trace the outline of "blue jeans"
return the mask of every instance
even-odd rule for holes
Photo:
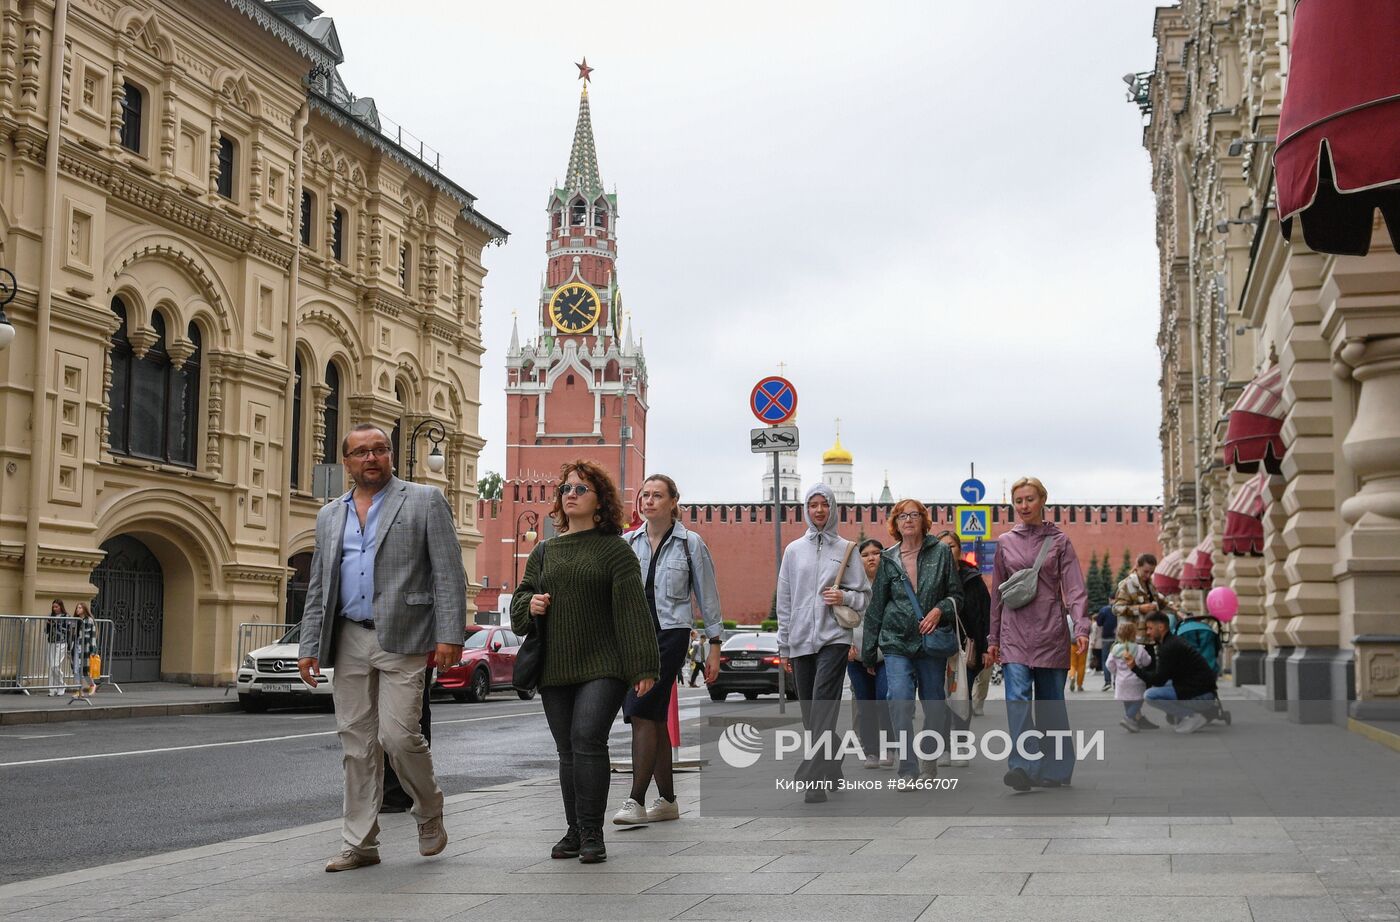
[[[1054,730],[1069,730],[1068,714],[1064,701],[1064,690],[1069,670],[1061,668],[1034,667],[1015,663],[1004,663],[1003,671],[1009,728],[1013,743],[1007,762],[1010,769],[1022,768],[1032,780],[1044,780],[1068,783],[1071,779],[1075,759],[1072,741],[1065,738],[1056,757],[1057,747],[1054,740],[1029,737],[1022,741],[1022,735],[1030,731],[1039,731],[1043,734]],[[1041,755],[1038,759],[1023,757],[1021,748],[1031,755]]]
[[[888,693],[886,665],[882,662],[877,666],[875,675],[870,675],[860,661],[848,662],[847,671],[856,705],[856,727],[866,759],[880,758],[880,734],[889,732],[890,720],[887,702]]]
[[[1109,670],[1108,666],[1112,644],[1108,643],[1102,645],[1100,658],[1101,668],[1105,686],[1113,686],[1113,673]]]
[[[899,774],[909,776],[920,772],[913,738],[913,704],[916,688],[923,712],[923,731],[940,732],[945,724],[945,686],[946,658],[914,657],[886,654],[885,662],[887,678],[891,728],[896,737],[904,743],[904,756],[899,767]],[[934,748],[931,741],[924,746],[928,752]]]
[[[1140,715],[1143,705],[1143,701],[1139,699],[1137,700],[1123,700],[1123,704],[1125,715],[1129,720],[1136,721]]]
[[[1183,718],[1202,712],[1207,709],[1187,702],[1193,701],[1214,701],[1217,697],[1215,693],[1205,693],[1184,701],[1179,699],[1172,683],[1168,681],[1165,685],[1146,689],[1145,700],[1168,715]]]

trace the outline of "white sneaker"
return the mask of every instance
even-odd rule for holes
[[[1209,722],[1205,716],[1200,714],[1192,714],[1180,722],[1175,729],[1175,733],[1188,734],[1193,733],[1205,726]]]
[[[623,802],[621,809],[614,816],[612,822],[618,825],[627,825],[646,824],[650,822],[648,811],[636,800],[629,798]]]
[[[647,808],[645,812],[647,819],[651,822],[658,822],[679,819],[680,813],[677,800],[668,801],[658,795]]]

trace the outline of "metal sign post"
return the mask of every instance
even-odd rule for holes
[[[751,430],[751,451],[755,453],[771,453],[773,460],[773,514],[775,537],[775,594],[782,563],[782,506],[780,482],[780,453],[799,449],[798,427],[784,425],[795,415],[797,407],[797,392],[791,382],[782,377],[770,376],[758,382],[752,390],[750,398],[750,410],[758,420],[769,426]],[[786,670],[780,666],[778,680],[779,714],[786,714]]]

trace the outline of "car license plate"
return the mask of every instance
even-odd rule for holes
[[[299,692],[309,692],[310,688],[300,682],[265,682],[260,684],[260,688],[265,692],[290,692],[294,693]]]
[[[733,660],[730,664],[731,668],[744,669],[751,669],[755,668],[759,665],[757,661],[751,660]]]

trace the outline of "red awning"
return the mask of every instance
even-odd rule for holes
[[[1400,251],[1400,51],[1400,4],[1391,0],[1298,0],[1294,11],[1287,83],[1279,120],[1279,142],[1274,156],[1279,212],[1284,236],[1290,238],[1292,219],[1299,218],[1307,246],[1321,252],[1364,256],[1369,249],[1375,209],[1381,209],[1395,247]]]
[[[1180,581],[1184,562],[1182,552],[1173,550],[1162,558],[1155,570],[1152,579],[1154,587],[1160,592],[1166,595],[1172,595],[1178,593],[1181,588]]]
[[[1285,448],[1281,434],[1286,409],[1284,403],[1281,366],[1274,364],[1246,386],[1230,412],[1223,448],[1224,463],[1243,473],[1257,473],[1261,460],[1269,473],[1280,473]]]
[[[1237,556],[1262,556],[1264,547],[1263,524],[1262,519],[1271,499],[1269,492],[1269,473],[1261,471],[1234,491],[1227,506],[1224,533],[1222,537],[1222,549],[1224,553]]]
[[[1180,582],[1183,589],[1209,589],[1213,582],[1213,554],[1214,535],[1209,535],[1186,556]]]

